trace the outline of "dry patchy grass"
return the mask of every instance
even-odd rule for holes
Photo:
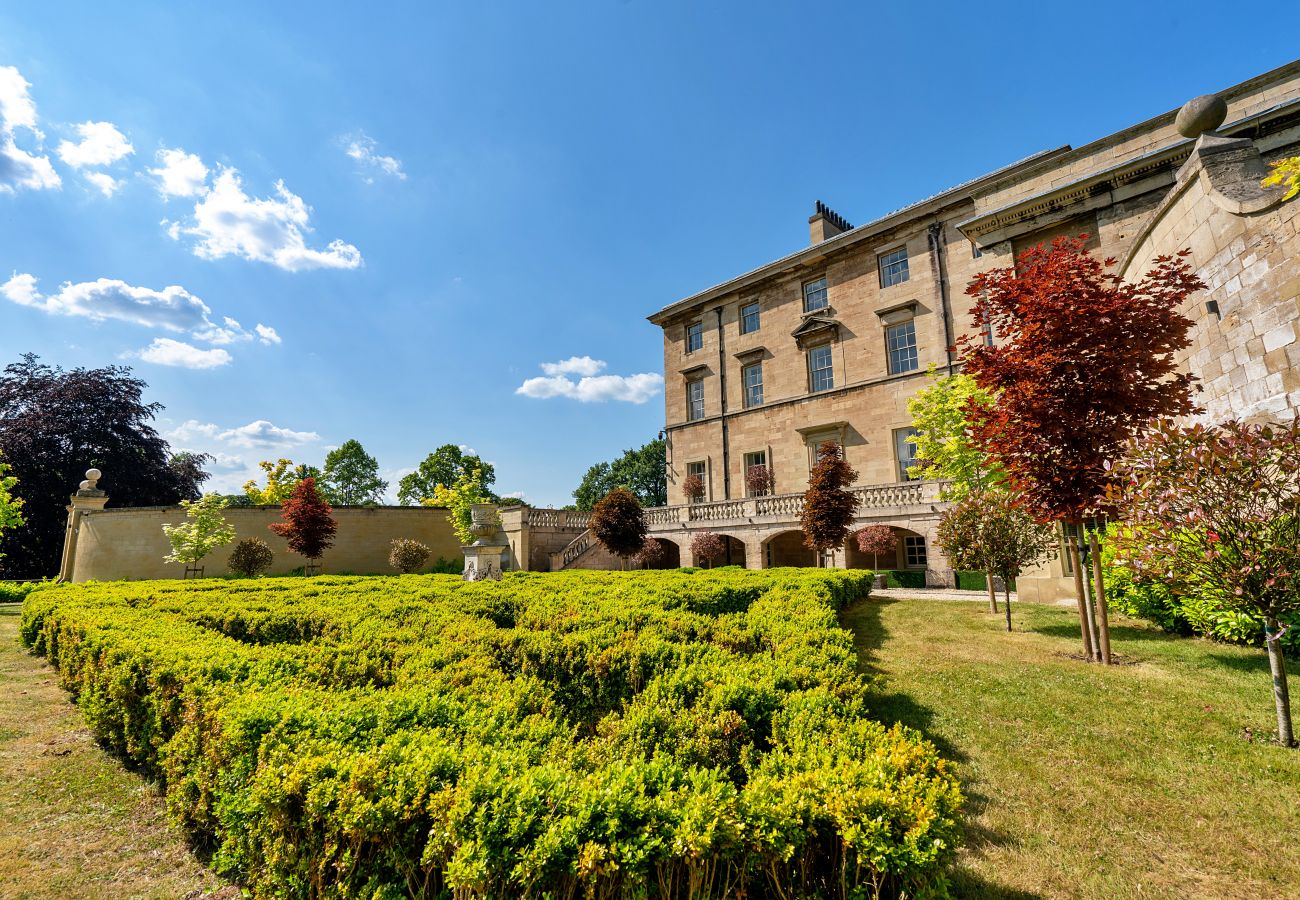
[[[979,604],[927,600],[865,601],[848,609],[844,623],[855,631],[864,668],[889,677],[879,717],[919,727],[958,763],[968,801],[968,842],[953,873],[955,894],[968,897],[1143,897],[1281,898],[1300,894],[1300,753],[1266,742],[1275,727],[1265,653],[1164,634],[1139,622],[1119,620],[1113,630],[1113,647],[1126,664],[1106,668],[1070,658],[1081,651],[1077,616],[1072,608],[1016,604],[1013,633]]]
[[[194,890],[215,890],[222,884],[190,854],[180,833],[170,825],[159,793],[96,745],[78,710],[58,684],[56,672],[17,643],[18,604],[0,605],[0,898],[179,898]]]

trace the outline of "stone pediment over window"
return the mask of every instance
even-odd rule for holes
[[[708,372],[708,365],[701,363],[678,370],[680,374],[688,379],[703,376]]]
[[[903,303],[895,304],[875,311],[883,324],[887,326],[900,324],[916,317],[919,305],[917,301],[911,300]]]
[[[805,317],[801,323],[792,333],[798,345],[801,349],[835,339],[839,335],[840,323],[831,316],[821,315],[811,315]]]
[[[766,347],[761,345],[738,351],[733,354],[734,358],[742,362],[755,361],[765,358],[769,355]]]

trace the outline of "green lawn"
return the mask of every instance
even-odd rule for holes
[[[221,886],[188,851],[181,834],[168,823],[162,799],[149,785],[96,746],[75,705],[58,685],[56,671],[24,650],[16,640],[19,604],[0,604],[0,898],[179,898],[196,889],[212,890]]]
[[[845,612],[845,624],[855,632],[864,669],[888,676],[887,693],[878,715],[921,729],[958,763],[968,799],[967,846],[953,875],[956,894],[971,897],[1210,897],[1275,898],[1300,896],[1300,753],[1266,742],[1275,725],[1266,658],[1262,651],[1169,636],[1135,621],[1119,620],[1112,629],[1113,645],[1123,664],[1106,668],[1070,658],[1082,652],[1073,608],[1016,604],[1013,633],[981,603],[867,600]]]

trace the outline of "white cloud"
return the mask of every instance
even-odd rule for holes
[[[186,235],[195,238],[192,252],[203,259],[217,259],[233,255],[249,260],[270,263],[288,271],[322,268],[354,269],[362,264],[362,256],[357,248],[340,240],[331,241],[324,250],[308,248],[304,232],[310,232],[310,209],[301,198],[289,191],[283,181],[277,181],[275,187],[278,198],[254,198],[245,193],[237,170],[224,168],[217,176],[211,188],[195,206],[192,220],[188,223],[169,223],[168,233],[174,240]]]
[[[28,91],[30,84],[22,77],[17,68],[0,66],[0,192],[11,192],[19,188],[38,190],[60,187],[61,181],[47,156],[31,153],[17,146],[14,135],[19,128],[25,130],[39,143],[45,137],[37,126],[36,108]]]
[[[593,376],[606,368],[605,361],[594,359],[586,355],[580,357],[576,356],[558,362],[541,364],[541,368],[547,375],[552,376],[574,374],[582,376]]]
[[[374,178],[370,173],[376,172],[402,180],[408,177],[402,170],[402,162],[394,157],[379,154],[377,141],[362,132],[345,140],[345,153],[360,164],[366,183],[374,183]]]
[[[197,420],[190,419],[163,435],[171,443],[191,443],[215,440],[222,429],[217,425],[210,423],[202,423]]]
[[[564,397],[586,403],[593,402],[619,401],[640,404],[661,393],[664,378],[656,373],[642,373],[625,376],[595,374],[606,368],[606,362],[583,356],[552,363],[544,363],[540,366],[547,375],[526,379],[516,390],[516,394],[538,399]],[[570,375],[582,376],[576,382]]]
[[[148,347],[139,352],[139,358],[143,361],[160,365],[193,369],[209,369],[227,365],[232,361],[232,357],[226,350],[218,348],[203,350],[187,343],[167,338],[156,338]]]
[[[159,190],[164,198],[198,196],[206,193],[208,189],[206,185],[209,170],[198,155],[189,153],[179,148],[163,148],[156,155],[161,167],[147,170],[159,180]]]
[[[210,308],[198,297],[176,284],[160,290],[129,285],[120,280],[101,278],[93,282],[63,283],[56,294],[45,296],[36,289],[37,280],[32,274],[16,273],[0,287],[0,295],[17,304],[39,309],[49,314],[84,317],[94,321],[115,320],[189,335],[199,340],[218,345],[252,341],[255,337],[265,344],[279,343],[279,336],[272,328],[259,324],[250,333],[231,317],[223,317],[221,324],[212,321]]]
[[[257,420],[246,425],[216,433],[216,438],[231,445],[252,448],[278,447],[316,442],[320,440],[320,436],[317,432],[297,431],[277,426],[266,420]]]
[[[97,172],[86,172],[83,177],[96,188],[106,197],[111,197],[121,186],[123,182],[105,173]]]
[[[74,168],[109,165],[134,152],[134,148],[126,136],[111,123],[90,121],[72,126],[82,139],[77,144],[65,139],[57,146],[57,153],[64,163]]]

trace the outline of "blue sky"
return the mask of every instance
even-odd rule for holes
[[[496,464],[499,490],[562,506],[588,466],[652,438],[663,425],[660,334],[643,317],[668,303],[802,246],[813,201],[820,197],[857,224],[1041,149],[1090,140],[1291,60],[1296,50],[1288,30],[1193,3],[1053,5],[673,3],[9,4],[0,11],[0,364],[29,351],[64,367],[131,364],[166,410],[159,427],[179,447],[218,453],[216,487],[235,490],[259,459],[283,457],[319,465],[327,448],[356,437],[393,481],[441,443],[465,444]]]

